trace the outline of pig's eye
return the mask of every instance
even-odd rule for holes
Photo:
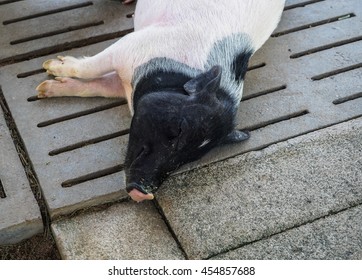
[[[172,145],[176,150],[180,150],[185,146],[187,139],[187,135],[189,128],[189,127],[188,123],[186,119],[183,119],[180,123],[178,130],[177,136],[173,139],[173,143]]]
[[[181,130],[181,126],[179,125],[174,125],[176,126],[172,126],[171,129],[168,130],[167,137],[169,141],[172,141],[177,139],[180,135],[182,131]]]

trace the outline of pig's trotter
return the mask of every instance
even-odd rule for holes
[[[47,73],[54,76],[67,77],[79,77],[79,70],[76,68],[79,68],[79,60],[73,57],[68,56],[64,57],[62,56],[58,56],[57,59],[52,59],[48,60],[43,63],[43,68],[47,70]]]
[[[36,89],[38,92],[38,98],[68,96],[91,97],[95,96],[112,97],[124,97],[124,90],[121,81],[119,77],[116,73],[112,73],[104,76],[100,78],[89,80],[85,80],[66,77],[55,77],[55,80],[48,80],[41,83]]]
[[[56,84],[60,83],[59,81],[53,80],[47,80],[43,82],[35,89],[38,91],[38,98],[43,98],[52,97],[56,95]]]
[[[38,92],[38,98],[43,98],[61,96],[70,96],[75,95],[75,92],[77,92],[77,81],[73,79],[70,78],[56,77],[55,80],[47,80],[41,83],[36,89]]]

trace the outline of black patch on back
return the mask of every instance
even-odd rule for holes
[[[236,56],[232,63],[231,68],[231,70],[235,78],[235,81],[240,82],[244,79],[248,66],[248,62],[252,54],[252,52],[250,51],[248,52],[242,52]]]

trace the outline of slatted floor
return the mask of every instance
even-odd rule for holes
[[[117,1],[59,1],[0,1],[0,16],[2,23],[0,27],[0,80],[1,92],[11,111],[32,162],[50,212],[53,217],[87,207],[126,197],[123,166],[130,122],[127,106],[122,100],[95,98],[86,99],[66,98],[43,100],[34,99],[35,87],[48,77],[41,68],[42,62],[59,54],[66,54],[75,56],[92,55],[102,50],[120,37],[132,31],[132,12],[135,5],[123,6]],[[252,58],[246,78],[244,95],[238,115],[238,128],[251,130],[251,139],[247,142],[215,149],[198,162],[185,166],[182,170],[217,161],[263,147],[341,122],[362,116],[362,32],[362,2],[358,0],[317,0],[311,1],[289,0],[279,26],[270,39]]]

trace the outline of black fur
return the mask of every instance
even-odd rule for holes
[[[217,145],[243,141],[249,138],[249,133],[234,130],[235,125],[234,120],[240,102],[243,80],[247,69],[248,61],[253,52],[248,37],[244,34],[237,34],[224,38],[216,43],[210,52],[205,66],[206,72],[202,73],[198,70],[168,58],[155,58],[136,69],[133,79],[133,103],[134,115],[131,125],[129,143],[126,159],[126,165],[127,191],[137,189],[145,194],[156,191],[160,185],[168,175],[182,165],[200,158]]]
[[[248,62],[251,56],[252,56],[252,52],[250,51],[246,52],[242,52],[237,55],[233,61],[232,65],[231,66],[231,70],[234,75],[235,79],[235,81],[239,82],[243,81],[248,67]]]
[[[232,98],[220,87],[221,67],[214,67],[211,70],[192,79],[181,73],[167,73],[158,71],[139,82],[136,88],[134,102],[135,113],[131,125],[129,145],[126,161],[126,166],[128,191],[136,188],[145,193],[154,192],[169,174],[183,164],[199,159],[214,147],[221,143],[234,129],[235,108]],[[161,78],[163,87],[159,86],[157,81]]]

